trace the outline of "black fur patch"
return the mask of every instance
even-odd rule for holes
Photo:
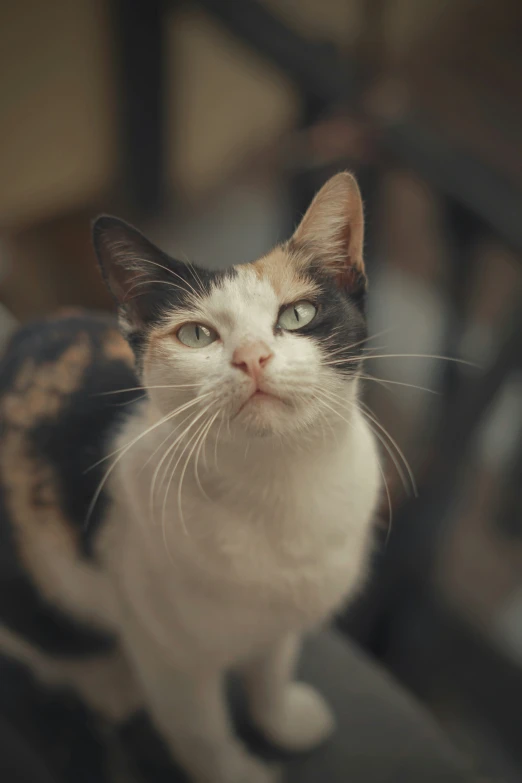
[[[71,616],[67,615],[45,599],[34,583],[20,557],[6,513],[3,489],[0,489],[0,622],[44,652],[56,656],[69,657],[95,655],[111,649],[114,645],[113,639],[109,636],[84,625]]]
[[[98,717],[92,713],[70,689],[43,687],[24,666],[6,658],[0,657],[0,778],[3,783],[98,783],[110,783],[109,764],[104,734]]]
[[[93,557],[92,548],[96,533],[103,520],[108,501],[106,493],[102,492],[87,522],[87,516],[92,499],[110,464],[108,460],[96,465],[109,451],[109,437],[133,410],[145,392],[138,391],[115,393],[122,389],[134,388],[140,385],[138,378],[126,362],[107,358],[104,354],[104,331],[97,332],[94,327],[91,332],[91,342],[93,349],[93,360],[84,374],[81,386],[71,394],[57,419],[39,422],[32,430],[31,439],[34,449],[53,465],[61,478],[63,508],[69,521],[77,531],[82,554],[87,557]],[[81,329],[86,325],[83,319],[77,326]]]
[[[365,290],[364,277],[354,281],[356,285],[348,287],[340,286],[337,280],[325,268],[323,264],[318,262],[309,264],[307,272],[318,285],[320,293],[313,299],[318,308],[316,316],[308,325],[301,328],[297,333],[309,336],[318,340],[324,352],[335,362],[330,368],[344,374],[355,374],[361,363],[353,360],[362,355],[365,340],[368,335],[364,304]]]
[[[194,289],[199,294],[204,297],[210,295],[212,288],[218,286],[227,279],[231,279],[237,276],[237,270],[233,267],[222,270],[208,270],[198,267],[189,266],[175,260],[157,250],[163,264],[183,275],[183,285],[178,279],[181,289],[168,284],[176,282],[176,278],[165,273],[162,283],[150,283],[147,289],[143,324],[129,316],[129,309],[124,305],[119,307],[119,312],[132,329],[127,335],[127,339],[135,355],[137,372],[141,375],[142,361],[146,346],[150,328],[161,324],[168,315],[190,305],[190,299]]]
[[[85,626],[46,601],[34,583],[18,543],[20,538],[19,523],[10,512],[17,513],[16,497],[23,496],[23,525],[39,524],[39,512],[55,513],[76,542],[78,557],[92,558],[95,536],[106,514],[109,499],[103,492],[86,527],[88,507],[106,469],[105,462],[92,470],[87,470],[106,454],[110,434],[137,403],[131,401],[142,392],[105,395],[106,391],[115,391],[140,385],[132,367],[132,354],[117,332],[114,319],[109,317],[80,315],[35,324],[21,330],[12,340],[0,365],[0,427],[2,438],[0,448],[5,449],[14,442],[13,459],[21,453],[25,456],[20,466],[8,465],[15,471],[18,495],[14,493],[4,469],[0,475],[0,620],[45,651],[57,655],[91,654],[111,648],[114,640],[105,634]],[[77,346],[78,350],[78,375],[66,374],[63,359]],[[60,396],[64,377],[70,393]],[[34,521],[27,518],[27,508],[34,509]]]
[[[115,299],[121,315],[129,327],[129,341],[139,358],[148,328],[161,322],[167,313],[186,307],[194,297],[207,296],[213,286],[218,285],[224,279],[235,276],[238,272],[233,268],[222,270],[210,270],[181,262],[165,253],[148,239],[137,229],[119,218],[102,215],[93,224],[93,242],[104,278]]]

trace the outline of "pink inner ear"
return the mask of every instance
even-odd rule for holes
[[[336,175],[327,182],[315,197],[292,238],[298,243],[309,244],[316,247],[325,264],[330,266],[336,275],[338,270],[343,277],[352,269],[359,275],[364,275],[364,266],[362,253],[364,233],[364,219],[362,201],[356,179],[346,171]]]

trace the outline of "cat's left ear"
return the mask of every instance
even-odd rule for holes
[[[290,241],[296,247],[302,246],[313,254],[314,262],[324,265],[334,276],[340,287],[352,293],[359,293],[366,287],[366,280],[363,256],[364,224],[363,206],[360,191],[355,179],[349,172],[342,172],[332,177],[316,195]]]
[[[140,231],[119,218],[105,215],[98,217],[93,226],[93,244],[106,282],[117,303],[120,313],[131,328],[140,329],[150,323],[161,314],[167,299],[174,301],[181,294],[190,292],[189,270],[187,266],[170,258],[145,237]]]

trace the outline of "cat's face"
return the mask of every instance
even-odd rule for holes
[[[364,278],[361,255],[362,237],[362,212],[358,190],[353,178],[346,174],[335,177],[319,193],[292,239],[258,261],[215,273],[171,260],[135,230],[115,218],[100,218],[95,227],[95,243],[110,286],[117,298],[126,333],[137,354],[145,387],[163,415],[173,414],[172,425],[191,424],[194,434],[206,426],[223,425],[227,435],[282,435],[324,425],[324,419],[354,392],[360,354],[366,331],[363,309]]]

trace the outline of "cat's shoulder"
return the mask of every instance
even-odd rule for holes
[[[75,376],[79,386],[82,380],[83,371],[96,364],[109,364],[113,362],[122,362],[130,368],[135,365],[131,349],[118,331],[116,318],[109,314],[85,311],[80,309],[69,308],[58,312],[55,316],[28,323],[15,331],[8,343],[0,360],[0,394],[13,389],[22,391],[28,387],[36,372],[40,369],[68,372],[72,379],[72,367],[76,369]]]
[[[110,449],[111,435],[133,409],[133,404],[142,393],[138,390],[132,351],[118,331],[115,319],[107,315],[75,311],[25,326],[13,336],[0,362],[0,484],[7,506],[4,510],[12,524],[23,523],[25,531],[45,515],[64,522],[83,554],[89,553],[93,535],[103,518],[107,499],[102,495],[89,520],[89,506],[106,467],[104,459]]]
[[[89,519],[89,506],[106,469],[104,459],[110,447],[111,434],[127,412],[131,412],[134,393],[118,391],[137,386],[131,350],[118,332],[115,319],[109,316],[71,310],[56,317],[28,324],[13,335],[0,361],[0,622],[49,653],[72,655],[98,651],[110,644],[104,635],[82,625],[72,616],[64,614],[53,600],[56,590],[56,579],[63,580],[66,573],[75,573],[75,564],[87,563],[95,557],[94,544],[111,500],[102,493]],[[77,585],[72,579],[71,590]]]
[[[61,414],[69,413],[76,407],[91,412],[107,407],[100,397],[104,393],[137,386],[134,368],[134,359],[131,349],[119,332],[115,318],[109,315],[79,310],[67,310],[55,317],[34,322],[24,326],[14,333],[0,360],[0,420],[3,426],[19,426],[28,429],[46,420],[59,425]],[[123,397],[115,402],[124,402],[127,398]]]

